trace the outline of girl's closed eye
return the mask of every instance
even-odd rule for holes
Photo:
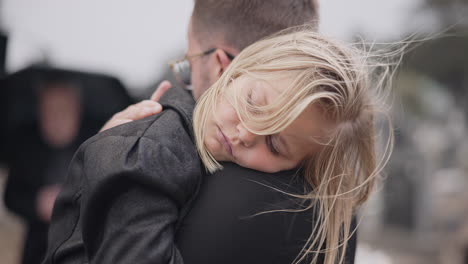
[[[278,149],[274,143],[272,137],[274,136],[270,135],[268,135],[264,138],[266,138],[266,143],[270,151],[273,155],[278,156],[280,153]]]
[[[258,108],[259,103],[258,100],[258,94],[255,93],[255,89],[253,88],[249,90],[247,98],[247,102],[249,107],[250,107],[253,114],[260,114],[261,112]],[[265,137],[265,141],[267,146],[269,150],[273,155],[278,156],[280,155],[280,150],[279,152],[278,148],[273,139],[274,135],[268,135],[266,136]]]

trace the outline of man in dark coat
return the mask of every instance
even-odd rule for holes
[[[302,191],[303,183],[291,171],[269,174],[242,168],[234,164],[224,164],[225,168],[213,175],[205,175],[203,170],[194,176],[192,162],[185,165],[178,159],[146,155],[150,144],[157,146],[165,144],[179,150],[172,154],[176,157],[184,152],[180,150],[189,141],[185,135],[189,131],[180,124],[180,135],[173,134],[170,138],[157,138],[159,132],[151,132],[161,117],[156,115],[105,131],[81,147],[72,166],[66,187],[58,199],[49,236],[50,245],[44,263],[269,263],[291,263],[300,252],[312,230],[314,218],[312,210],[296,213],[277,212],[253,216],[254,214],[277,209],[298,209],[298,201],[278,191],[297,193]],[[306,23],[317,23],[317,7],[315,1],[296,0],[286,1],[219,0],[211,1],[196,0],[189,28],[187,54],[185,64],[190,64],[191,73],[181,63],[174,66],[180,80],[193,88],[193,96],[196,100],[223,72],[236,54],[248,45],[261,38],[285,28]],[[114,116],[104,128],[108,128],[162,111],[156,102],[145,101]],[[190,108],[187,96],[179,87],[174,87],[160,99],[164,109],[162,115],[167,117],[166,111]],[[355,234],[348,243],[346,263],[353,263],[356,241]],[[177,174],[160,175],[156,172],[167,172],[175,169],[185,171],[184,180]],[[98,164],[86,167],[86,161],[101,154]],[[173,119],[174,124],[157,125],[169,129],[178,123],[182,123],[180,116]],[[151,165],[150,159],[161,159],[158,165]],[[95,178],[82,171],[96,174],[96,170],[102,172]],[[163,83],[160,90],[166,90],[170,84]],[[157,90],[155,98],[157,102],[161,95]],[[192,169],[187,173],[187,165]]]

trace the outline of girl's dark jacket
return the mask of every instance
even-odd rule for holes
[[[82,145],[76,153],[70,166],[67,180],[56,202],[49,234],[49,243],[46,257],[43,263],[136,263],[140,264],[151,263],[171,264],[196,263],[290,263],[299,252],[311,231],[312,214],[308,211],[300,213],[271,213],[253,217],[253,214],[272,209],[288,209],[297,206],[298,202],[270,187],[290,192],[302,190],[302,185],[292,180],[293,171],[271,174],[260,173],[231,164],[226,164],[225,169],[213,175],[206,175],[196,151],[191,123],[194,101],[191,95],[184,90],[174,87],[162,99],[164,111],[157,115],[110,129],[91,138]],[[347,251],[348,263],[353,263],[355,248],[355,235]]]

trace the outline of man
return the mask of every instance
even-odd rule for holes
[[[272,175],[253,171],[231,164],[224,164],[226,168],[214,175],[204,175],[202,185],[190,212],[180,211],[178,216],[185,219],[154,238],[153,246],[148,239],[148,232],[159,230],[155,228],[162,219],[148,219],[140,205],[153,199],[150,193],[144,196],[138,189],[133,187],[121,197],[120,203],[127,203],[128,214],[134,215],[133,219],[124,223],[146,222],[142,231],[138,229],[123,240],[121,236],[110,239],[108,229],[103,225],[104,231],[99,231],[100,225],[92,230],[103,233],[98,235],[80,231],[70,233],[69,237],[57,242],[60,232],[60,226],[50,233],[51,246],[48,251],[45,263],[79,263],[84,260],[90,263],[112,263],[116,262],[131,263],[291,263],[300,252],[311,231],[312,214],[310,210],[299,213],[271,213],[255,216],[254,214],[277,209],[298,209],[292,199],[271,187],[287,192],[296,193],[301,190],[301,185],[296,183],[292,179],[293,172],[284,172]],[[188,31],[188,48],[186,58],[190,64],[191,71],[190,75],[178,77],[193,87],[193,98],[198,99],[203,92],[220,77],[235,55],[255,41],[285,28],[306,23],[317,23],[317,5],[315,1],[295,0],[275,0],[265,1],[243,0],[196,0]],[[161,97],[161,104],[171,100],[183,93],[174,87],[162,96],[170,87],[169,83],[163,82],[153,96],[153,101],[144,101],[130,107],[114,116],[102,129],[106,129],[159,112],[162,108],[157,102]],[[105,221],[114,227],[128,215],[110,208]],[[355,240],[349,242],[348,264],[354,260]],[[147,252],[161,250],[161,242],[170,252]],[[53,217],[58,219],[64,213],[57,209]],[[59,206],[66,204],[63,197],[59,197]],[[94,212],[85,210],[83,218]],[[176,248],[165,245],[175,243]],[[116,228],[126,229],[125,224]],[[83,244],[83,236],[89,242]],[[81,215],[77,215],[75,219],[81,219]],[[102,212],[93,211],[101,216]],[[153,206],[159,206],[155,200]],[[153,190],[154,194],[161,190]],[[136,211],[141,212],[137,217]]]

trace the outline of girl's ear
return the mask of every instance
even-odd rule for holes
[[[216,65],[217,63],[216,67],[217,71],[216,72],[217,76],[215,77],[219,78],[223,73],[231,62],[231,61],[224,50],[220,49],[215,50]]]

